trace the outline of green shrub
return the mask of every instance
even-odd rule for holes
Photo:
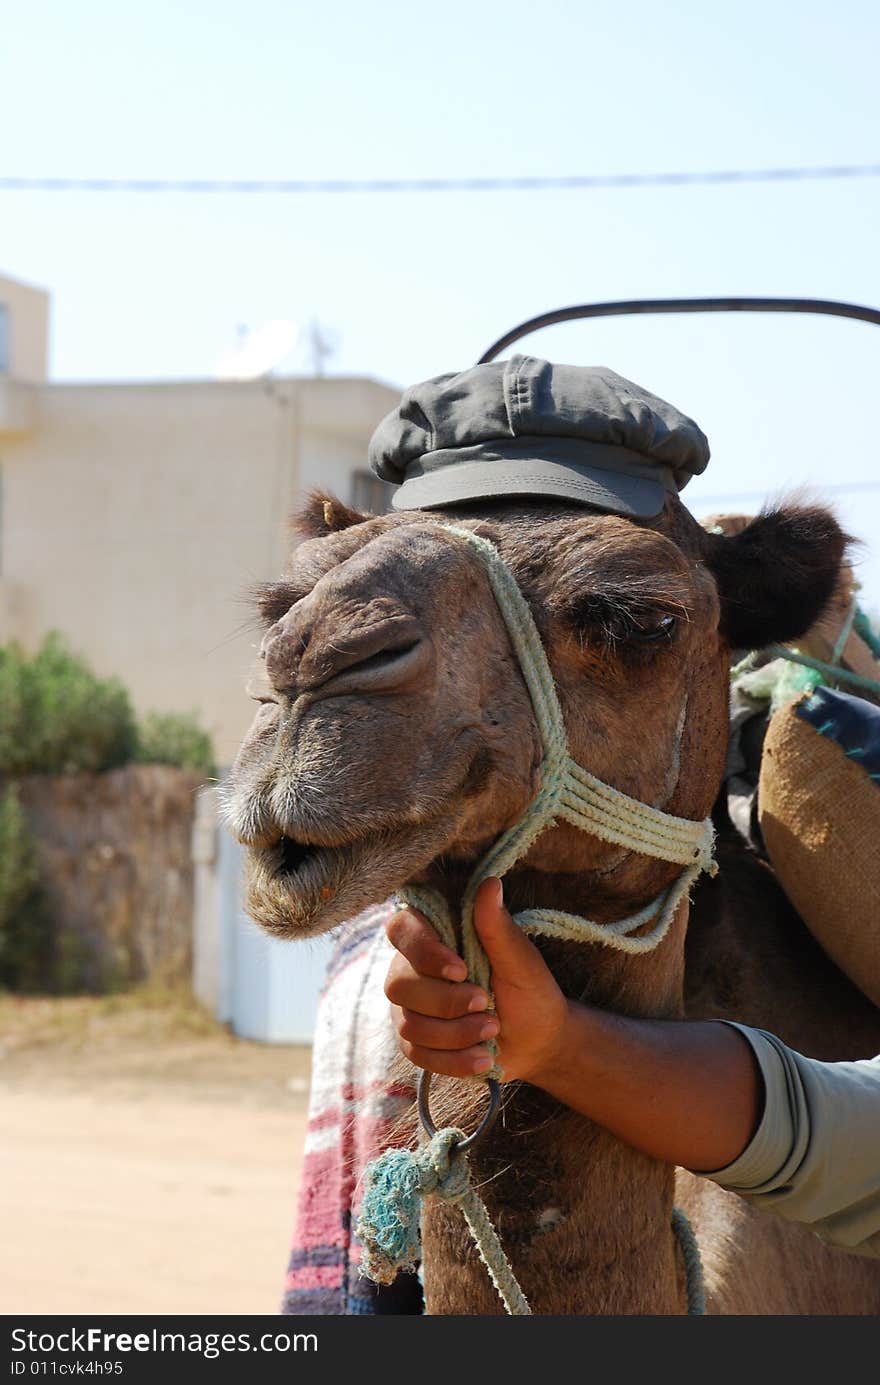
[[[58,632],[51,632],[31,659],[17,643],[0,647],[0,775],[53,774],[106,770],[134,761],[168,764],[212,776],[215,770],[211,738],[199,725],[195,713],[148,713],[138,726],[127,690],[117,678],[99,678],[85,660],[71,652]]]
[[[118,678],[99,679],[85,661],[70,652],[59,634],[52,632],[30,660],[17,644],[0,649],[0,773],[15,774],[38,773],[46,774],[105,770],[125,763],[133,758],[137,742],[136,722],[128,695]]]
[[[26,656],[16,643],[0,648],[0,774],[16,772],[25,761],[28,737]]]
[[[50,939],[47,906],[40,880],[40,874],[32,838],[14,786],[9,784],[0,795],[0,985],[17,990],[29,990],[43,986],[50,967]]]
[[[98,974],[90,946],[74,932],[50,930],[50,915],[31,835],[14,784],[3,781],[31,774],[57,775],[85,771],[100,772],[135,761],[173,765],[209,777],[215,773],[211,737],[200,727],[195,714],[148,713],[138,726],[126,688],[117,678],[99,678],[84,659],[71,652],[58,632],[52,632],[32,658],[17,643],[0,647],[0,986],[16,990],[50,989],[61,993],[117,986],[115,973],[126,974],[128,961],[120,957]]]
[[[212,777],[215,772],[213,750],[210,736],[200,727],[195,713],[169,713],[149,712],[142,720],[139,727],[136,757],[139,761],[173,765]]]

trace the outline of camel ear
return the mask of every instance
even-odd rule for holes
[[[371,517],[349,507],[337,498],[326,492],[318,489],[311,491],[303,508],[292,517],[291,527],[295,535],[302,539],[319,538],[366,521]]]
[[[708,533],[706,561],[716,580],[721,602],[720,630],[734,649],[758,649],[775,642],[788,642],[801,636],[818,620],[834,592],[849,539],[830,511],[819,506],[785,506],[762,513],[731,536]]]

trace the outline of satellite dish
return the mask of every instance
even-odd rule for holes
[[[221,358],[216,364],[214,373],[216,378],[227,380],[251,380],[266,375],[279,366],[293,351],[299,335],[298,325],[291,320],[271,320],[250,332],[244,333],[236,348]]]

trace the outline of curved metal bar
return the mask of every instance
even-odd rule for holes
[[[549,326],[576,319],[634,315],[712,312],[727,312],[798,313],[835,316],[868,322],[880,326],[880,310],[863,305],[818,299],[787,298],[736,297],[732,298],[716,298],[629,300],[579,305],[547,312],[525,321],[495,341],[479,359],[478,364],[490,363],[504,349],[528,334]]]
[[[489,1101],[487,1110],[475,1131],[463,1140],[457,1142],[454,1148],[457,1154],[465,1153],[479,1143],[492,1127],[500,1109],[501,1101],[501,1091],[499,1082],[493,1078],[487,1078]],[[438,1133],[430,1111],[430,1089],[432,1073],[423,1069],[419,1074],[418,1089],[418,1110],[421,1123],[427,1135],[432,1138]]]

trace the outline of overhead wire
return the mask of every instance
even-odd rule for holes
[[[745,169],[725,169],[611,174],[533,175],[477,177],[384,178],[362,179],[265,179],[102,177],[72,177],[0,175],[0,192],[93,193],[162,193],[250,195],[358,194],[577,190],[608,189],[863,179],[880,176],[880,163]]]
[[[880,163],[781,167],[762,169],[724,169],[643,173],[568,175],[533,175],[445,178],[323,179],[184,179],[127,177],[121,178],[0,175],[0,192],[197,194],[258,195],[352,194],[580,190],[644,187],[669,187],[864,179],[880,176]],[[870,493],[880,490],[880,481],[824,485],[822,490],[833,493]],[[699,505],[754,499],[763,492],[753,491],[699,497]]]

